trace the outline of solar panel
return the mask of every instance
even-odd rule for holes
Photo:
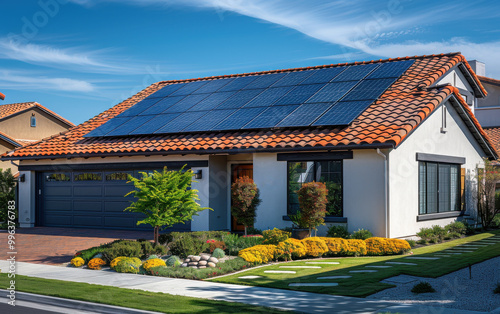
[[[217,107],[218,106],[230,97],[236,93],[232,91],[230,92],[224,92],[214,93],[209,96],[201,101],[197,104],[189,109],[187,110],[190,111],[194,111],[211,110]]]
[[[180,113],[175,113],[173,114],[162,114],[154,116],[153,118],[140,126],[134,130],[128,133],[130,135],[144,135],[151,134],[172,120],[180,115]]]
[[[289,92],[293,87],[289,86],[282,87],[270,88],[265,90],[250,101],[243,107],[265,107],[270,106],[277,100]]]
[[[192,93],[195,94],[208,93],[212,93],[216,91],[225,85],[233,81],[235,79],[233,78],[229,78],[227,79],[217,79],[210,81],[206,84],[201,87],[194,92]]]
[[[340,82],[328,83],[319,91],[316,94],[306,101],[306,103],[333,102],[337,102],[341,98],[354,87],[357,83],[356,81],[350,81],[348,82]]]
[[[312,84],[325,83],[329,82],[339,75],[342,72],[347,68],[345,67],[333,67],[331,68],[327,68],[315,70],[312,72],[314,72],[311,76],[304,80],[301,84]]]
[[[299,84],[314,73],[314,71],[302,71],[292,72],[287,75],[279,80],[274,84],[273,83],[272,87],[287,86],[294,86]]]
[[[254,89],[267,88],[269,87],[280,79],[284,77],[287,73],[274,73],[276,74],[259,75],[255,80],[244,87],[243,89]]]
[[[362,79],[366,76],[372,71],[380,65],[378,64],[366,64],[362,65],[356,65],[350,66],[343,72],[336,77],[333,81],[358,81]]]
[[[367,100],[363,101],[344,102],[344,101],[338,103],[329,110],[315,122],[311,125],[315,126],[336,125],[348,125],[373,103],[373,100]]]
[[[147,122],[153,118],[153,116],[137,116],[132,118],[125,123],[115,128],[111,131],[106,134],[106,136],[122,136],[127,135],[139,126]]]
[[[139,115],[151,115],[158,114],[164,111],[170,107],[184,98],[186,97],[184,96],[170,96],[172,97],[168,97],[161,99],[155,104],[151,106],[147,109],[141,112]]]
[[[326,84],[315,84],[311,85],[301,85],[297,86],[284,96],[275,102],[274,105],[282,105],[301,104],[308,100],[311,97],[322,88]]]
[[[237,130],[241,128],[263,111],[267,108],[264,107],[256,107],[252,108],[243,108],[238,110],[213,128],[211,130]]]
[[[157,102],[161,100],[162,99],[156,98],[153,99],[147,98],[137,103],[133,106],[119,115],[119,117],[132,117],[137,115],[146,110],[157,103]]]
[[[191,95],[187,96],[162,112],[166,113],[171,113],[184,112],[186,111],[195,105],[208,96],[208,94],[199,94],[195,95]]]
[[[270,128],[276,126],[279,122],[285,118],[296,109],[300,106],[298,105],[289,105],[287,106],[273,106],[268,108],[263,112],[243,127],[243,129]]]
[[[207,113],[207,111],[199,111],[195,112],[186,112],[181,114],[177,117],[172,120],[165,125],[154,132],[154,134],[171,133],[181,132],[185,128],[198,119]]]
[[[253,81],[258,77],[256,76],[247,76],[245,77],[240,77],[236,78],[231,82],[227,84],[218,90],[219,92],[228,91],[236,91],[241,89]]]
[[[206,131],[210,130],[223,120],[235,112],[238,109],[227,109],[225,110],[214,110],[210,111],[205,115],[200,118],[182,130],[185,132]]]
[[[387,78],[391,78],[389,77],[397,78],[403,74],[414,62],[414,60],[404,60],[406,61],[392,62],[388,62],[381,64],[379,68],[372,72],[366,79]]]
[[[108,133],[126,122],[131,120],[133,118],[131,117],[116,117],[108,121],[99,127],[93,130],[84,136],[93,137],[99,137],[104,136]]]
[[[207,81],[193,81],[195,82],[190,82],[186,84],[181,88],[171,94],[171,96],[185,95],[189,95],[191,94],[204,85],[208,83]]]
[[[359,100],[372,100],[377,98],[397,79],[393,78],[389,78],[387,79],[364,80],[360,83],[348,94],[342,100],[348,101]]]
[[[159,90],[151,95],[146,98],[162,98],[167,96],[188,84],[189,83],[177,83],[179,84],[174,84],[168,85]]]
[[[262,89],[254,89],[252,90],[242,90],[238,92],[229,98],[227,100],[217,107],[217,109],[235,109],[240,108],[246,104],[254,98],[264,90]]]
[[[300,106],[277,125],[279,127],[308,126],[312,123],[324,113],[333,104],[327,103],[315,103],[311,104],[304,104]]]

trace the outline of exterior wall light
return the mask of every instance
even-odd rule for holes
[[[201,170],[197,170],[195,173],[195,179],[202,179],[202,170],[200,169]]]
[[[21,174],[19,177],[19,182],[25,182],[25,174]]]

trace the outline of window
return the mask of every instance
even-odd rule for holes
[[[32,116],[30,118],[30,126],[32,127],[36,127],[36,118],[34,114],[32,114]]]
[[[82,173],[74,174],[74,181],[102,181],[102,175],[101,173],[97,173],[90,172],[86,173]]]
[[[328,190],[327,216],[343,217],[343,200],[342,177],[342,161],[288,161],[288,215],[294,215],[299,209],[299,204],[296,192],[304,183],[315,181],[325,183]]]
[[[132,175],[134,173],[130,172],[113,172],[111,173],[107,173],[106,176],[106,181],[128,181],[128,175]]]
[[[70,181],[71,179],[71,174],[69,173],[53,173],[48,175],[47,175],[45,179],[48,182],[67,181]]]
[[[454,164],[431,162],[421,162],[419,164],[419,215],[456,211],[460,211],[461,197],[461,172],[460,165]]]

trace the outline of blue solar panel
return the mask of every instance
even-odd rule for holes
[[[384,79],[364,80],[360,83],[346,96],[342,100],[348,101],[361,100],[371,100],[376,99],[397,79],[393,78],[387,78],[389,79]]]
[[[281,121],[287,117],[287,116],[300,106],[298,105],[289,105],[287,106],[275,106],[267,108],[267,109],[243,127],[243,129],[271,128],[277,125]]]
[[[236,92],[233,91],[229,92],[224,92],[214,93],[209,96],[201,101],[197,104],[189,109],[188,111],[196,111],[211,110],[215,108],[225,101],[235,93]]]
[[[277,100],[289,92],[293,87],[291,86],[285,86],[287,87],[282,87],[270,88],[265,90],[254,98],[248,103],[243,107],[267,107],[272,105]]]
[[[287,86],[294,86],[299,84],[314,73],[314,71],[298,71],[296,72],[292,72],[282,78],[274,84],[273,83],[272,87]]]
[[[275,102],[274,105],[281,105],[302,104],[311,97],[322,88],[326,84],[314,84],[312,85],[301,85],[297,86],[284,96]]]
[[[168,85],[159,90],[151,95],[146,98],[162,98],[167,96],[181,88],[185,86],[188,83],[177,83],[179,84],[174,84]]]
[[[337,102],[341,98],[355,86],[357,82],[355,81],[350,81],[348,82],[341,82],[327,83],[324,87],[308,100],[307,99],[306,103],[333,102]]]
[[[206,84],[201,87],[194,92],[192,93],[194,94],[207,93],[211,93],[215,92],[227,84],[233,81],[235,79],[233,78],[229,78],[227,79],[217,79],[210,81]]]
[[[128,116],[132,117],[137,115],[154,105],[162,99],[156,98],[152,99],[148,98],[145,99],[137,103],[133,106],[119,115],[119,117],[128,117]]]
[[[106,134],[106,136],[120,136],[127,135],[139,126],[147,122],[153,118],[153,116],[136,116],[131,119],[125,123],[117,127],[111,131]]]
[[[157,115],[153,118],[129,133],[129,135],[142,135],[151,134],[172,120],[180,115],[180,113],[176,113],[174,114],[163,114]]]
[[[243,89],[254,89],[267,88],[278,81],[280,79],[284,77],[287,73],[276,73],[274,74],[260,75],[252,82],[244,87]]]
[[[366,64],[362,65],[356,65],[350,66],[343,72],[336,77],[333,81],[358,81],[362,79],[366,76],[372,71],[380,65],[378,64]]]
[[[364,101],[360,101],[346,102],[343,101],[338,103],[334,106],[316,121],[311,125],[315,126],[336,125],[348,125],[373,103],[373,100]]]
[[[140,113],[139,115],[151,115],[158,114],[164,111],[184,98],[186,97],[184,96],[170,96],[172,97],[168,97],[161,99],[155,104],[151,106],[147,109]]]
[[[86,134],[85,137],[99,137],[104,136],[108,133],[126,122],[130,121],[133,117],[116,117],[108,121],[99,127]]]
[[[185,95],[189,95],[191,94],[204,85],[208,83],[207,81],[193,81],[195,82],[190,82],[188,83],[184,86],[173,93],[170,95],[173,96]]]
[[[238,109],[228,109],[226,110],[214,110],[210,111],[205,115],[200,118],[182,130],[185,132],[206,131],[210,130],[223,120],[235,112]]]
[[[152,133],[157,134],[170,133],[181,132],[185,128],[198,119],[207,113],[207,111],[198,111],[196,112],[186,112],[181,114],[177,117],[169,122],[165,125]]]
[[[405,60],[407,61],[392,62],[388,62],[381,64],[379,68],[378,68],[367,77],[367,79],[386,78],[397,78],[403,74],[414,62],[416,60]]]
[[[293,112],[277,125],[279,127],[287,127],[308,126],[321,116],[325,111],[329,109],[332,104],[326,103],[314,103],[312,104],[305,104],[301,105]]]
[[[241,128],[258,115],[266,109],[265,107],[255,107],[253,108],[243,108],[238,110],[233,114],[214,127],[212,130],[237,130]]]
[[[167,109],[162,112],[166,113],[173,113],[184,112],[186,111],[195,105],[208,96],[208,94],[198,94],[196,95],[191,95],[187,96],[173,105]]]
[[[219,92],[228,91],[236,91],[241,89],[246,86],[257,78],[257,76],[247,76],[245,77],[240,77],[236,78],[231,82],[227,84],[218,90]]]
[[[246,104],[254,98],[264,90],[262,89],[254,89],[252,90],[242,90],[238,92],[229,98],[224,102],[215,109],[235,109],[240,108]]]
[[[315,70],[312,72],[314,72],[311,76],[304,80],[301,84],[312,84],[325,83],[329,82],[339,75],[342,72],[347,68],[345,67],[333,67],[331,68],[327,68]]]

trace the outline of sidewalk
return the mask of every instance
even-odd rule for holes
[[[123,288],[165,293],[169,294],[249,304],[310,313],[372,313],[391,308],[404,313],[426,313],[425,309],[413,306],[402,305],[376,300],[369,300],[361,298],[345,297],[277,289],[217,283],[213,282],[137,275],[131,274],[123,274],[110,271],[97,271],[56,266],[18,262],[16,274],[34,277],[118,287]],[[431,312],[438,310],[442,313],[460,313],[453,309],[433,308]],[[5,273],[9,265],[7,261],[0,261],[0,270]]]

